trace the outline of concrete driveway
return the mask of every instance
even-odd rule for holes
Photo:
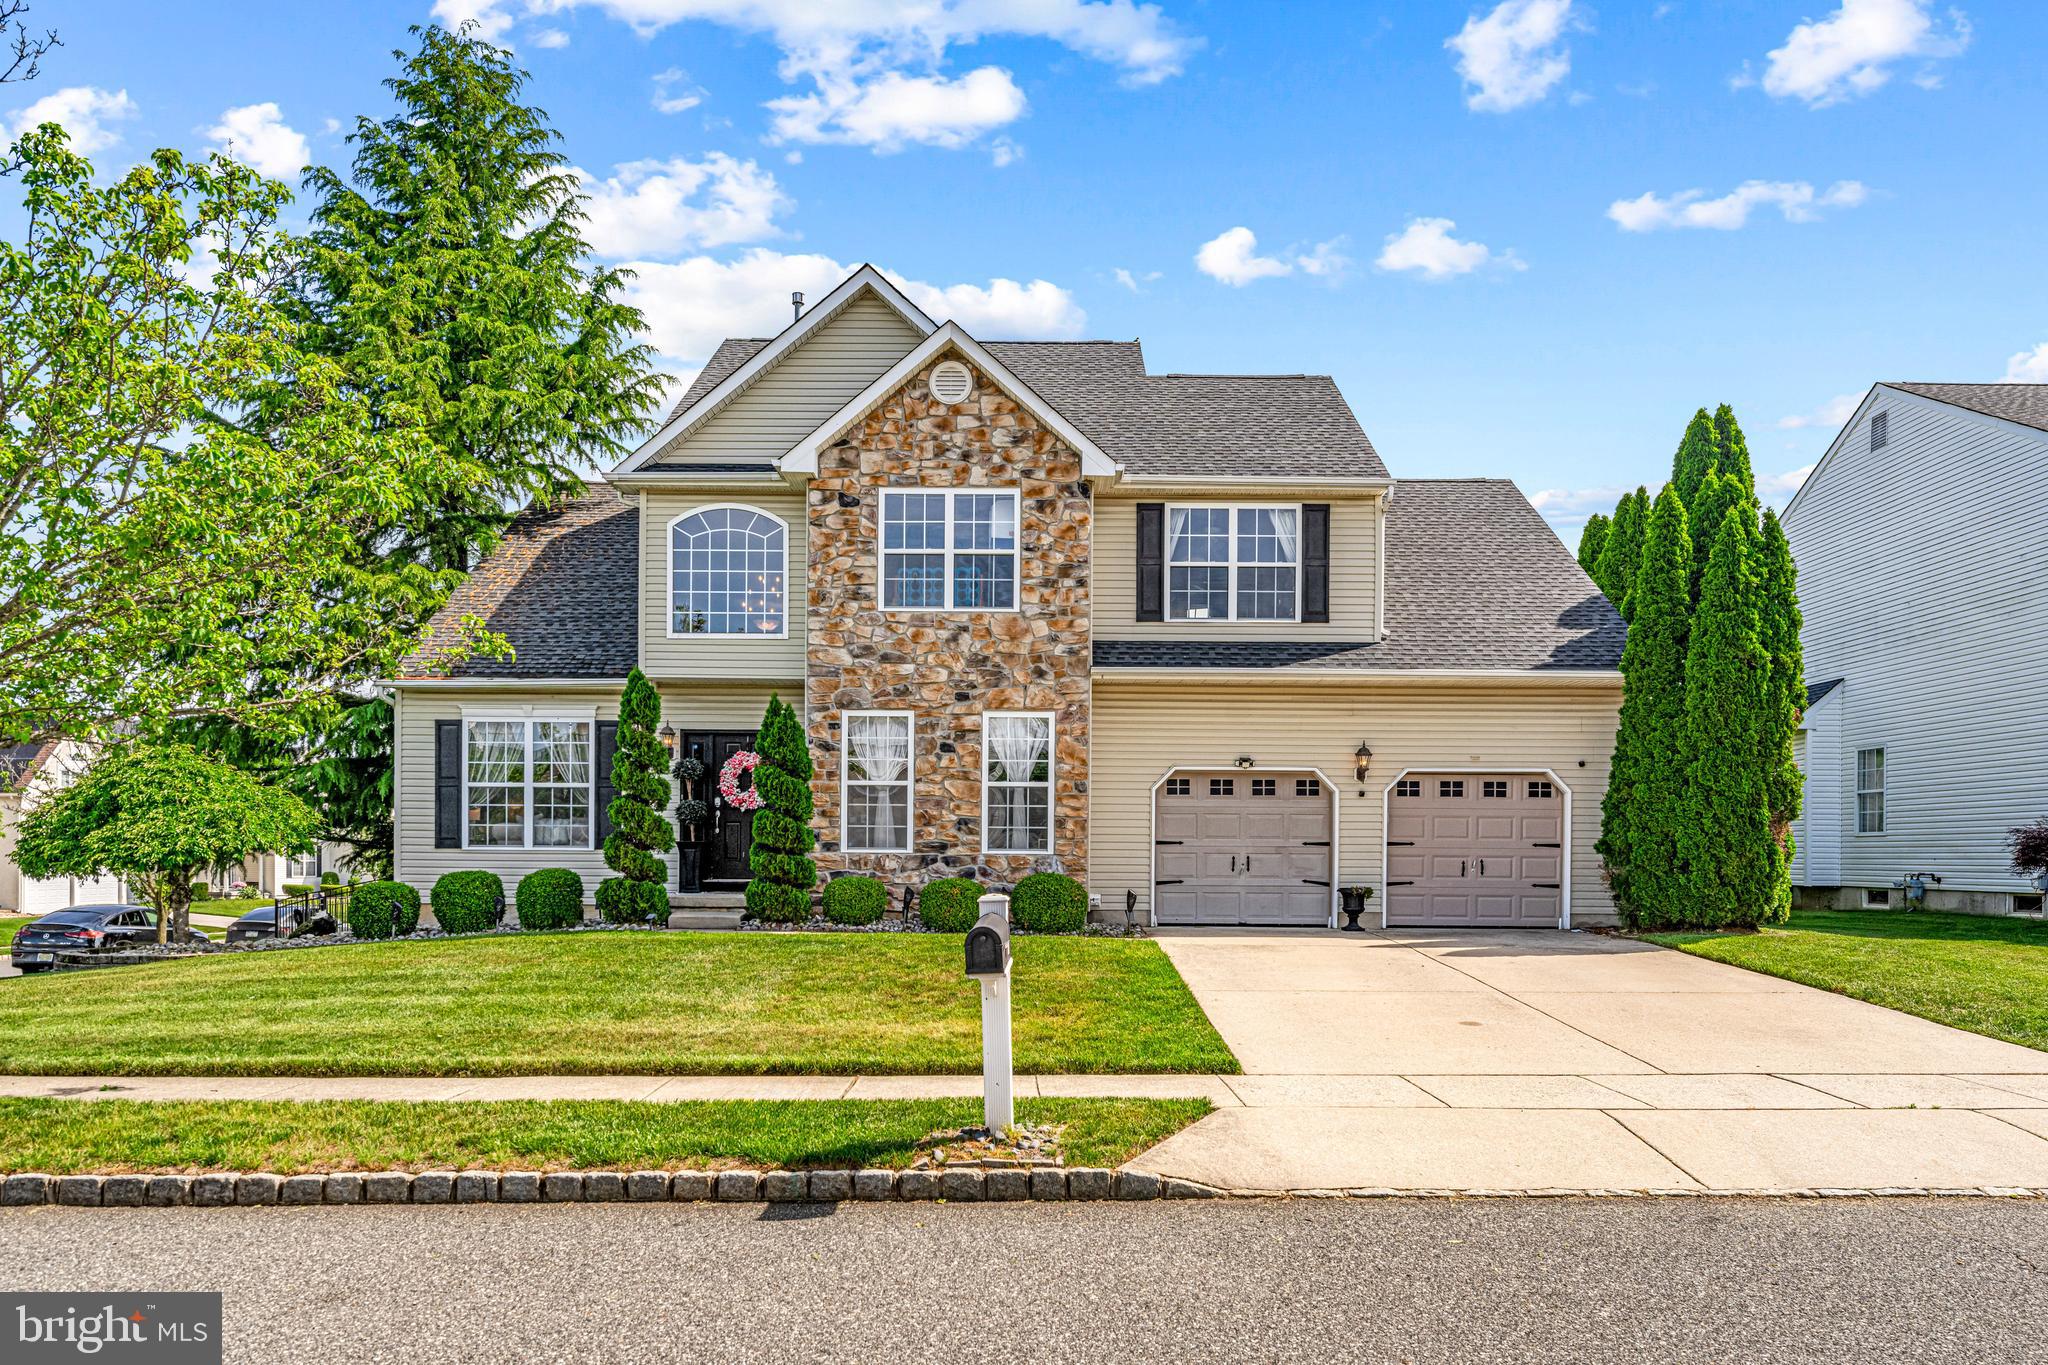
[[[1818,1189],[2048,1187],[2048,1054],[1647,944],[1557,931],[1388,931],[1369,933],[1162,930],[1160,942],[1243,1065],[1245,1076],[1224,1078],[1238,1100],[1134,1162],[1143,1168],[1235,1189]]]

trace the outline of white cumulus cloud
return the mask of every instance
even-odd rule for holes
[[[567,47],[572,39],[566,31],[556,28],[541,28],[530,34],[530,40],[534,47],[545,49],[558,49]]]
[[[1782,430],[1795,430],[1813,428],[1827,429],[1838,428],[1847,423],[1862,400],[1862,393],[1836,395],[1811,413],[1789,415],[1779,419],[1775,426]]]
[[[1972,38],[1969,21],[1960,11],[1950,10],[1945,25],[1936,23],[1930,0],[1842,0],[1840,7],[1824,19],[1803,21],[1792,29],[1784,45],[1769,52],[1761,85],[1773,97],[1798,99],[1818,107],[1869,94],[1887,84],[1897,63],[1918,59],[1922,64],[1915,82],[1928,86],[1940,82],[1933,62],[1960,54]]]
[[[908,75],[890,70],[866,82],[822,76],[817,91],[770,101],[772,140],[811,143],[845,143],[869,147],[880,153],[894,152],[912,144],[959,148],[1022,117],[1026,106],[1025,95],[1005,69],[987,65],[953,80],[940,75]]]
[[[1822,210],[1857,206],[1867,201],[1867,187],[1854,180],[1839,181],[1820,192],[1807,181],[1794,182],[1750,180],[1721,197],[1708,199],[1705,191],[1694,189],[1663,197],[1651,191],[1632,199],[1612,202],[1606,214],[1625,231],[1638,232],[1680,228],[1735,230],[1745,226],[1754,210],[1765,207],[1776,208],[1786,221],[1798,223],[1816,221]]]
[[[618,166],[602,180],[578,170],[590,202],[585,233],[597,255],[610,259],[667,257],[694,249],[757,241],[778,235],[775,218],[794,206],[771,173],[750,161],[713,151],[697,162],[682,158],[640,160]]]
[[[1389,272],[1414,272],[1434,281],[1465,275],[1487,267],[1519,271],[1527,267],[1512,249],[1497,253],[1483,243],[1459,240],[1452,235],[1456,222],[1445,218],[1419,218],[1411,220],[1402,232],[1389,235],[1374,265]]]
[[[9,115],[9,133],[16,137],[46,122],[54,122],[66,129],[73,151],[86,156],[119,144],[120,132],[109,125],[136,117],[139,108],[125,90],[112,91],[90,86],[65,87],[41,98]]]
[[[1444,42],[1457,55],[1456,68],[1466,85],[1466,102],[1471,109],[1489,112],[1507,112],[1541,100],[1570,73],[1570,54],[1563,41],[1568,30],[1580,25],[1571,0],[1504,0],[1484,16],[1472,15],[1460,31]]]
[[[653,76],[654,92],[651,105],[659,112],[666,114],[678,114],[702,104],[705,92],[692,84],[687,73],[680,68],[671,67]]]
[[[1330,280],[1340,275],[1350,263],[1342,250],[1346,240],[1340,236],[1303,250],[1291,250],[1266,256],[1258,252],[1256,236],[1250,228],[1236,225],[1200,246],[1194,258],[1198,270],[1226,285],[1240,288],[1259,279],[1297,274]],[[1119,282],[1135,289],[1135,282],[1124,279],[1125,272],[1119,272]]]
[[[2018,352],[2009,358],[2002,382],[2013,383],[2048,383],[2048,342],[2044,342],[2027,351]]]
[[[1814,462],[1797,468],[1774,474],[1758,474],[1755,480],[1757,492],[1762,500],[1769,505],[1781,507],[1800,489],[1816,467]]]
[[[272,179],[295,180],[311,160],[306,137],[285,123],[279,105],[273,101],[225,109],[218,123],[205,131],[214,149],[226,153]]]

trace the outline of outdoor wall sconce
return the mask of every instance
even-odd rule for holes
[[[673,724],[665,724],[658,730],[658,738],[668,752],[673,755],[675,751],[678,739],[678,733]]]
[[[1367,744],[1362,743],[1355,752],[1355,766],[1356,778],[1361,787],[1366,783],[1368,777],[1372,755],[1372,751]]]
[[[1251,769],[1254,765],[1255,761],[1253,757],[1247,756],[1241,756],[1236,758],[1234,762],[1236,767],[1240,769]]]

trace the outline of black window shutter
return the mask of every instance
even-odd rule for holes
[[[593,808],[595,812],[595,843],[600,847],[612,830],[608,807],[615,794],[611,773],[617,749],[618,721],[601,721],[597,724],[595,762],[593,776]]]
[[[1303,575],[1302,621],[1312,623],[1329,622],[1330,508],[1329,504],[1308,504],[1303,507],[1303,540],[1302,553]]]
[[[447,719],[435,721],[435,848],[458,848],[461,844],[463,786],[460,720]]]
[[[1164,566],[1165,550],[1164,503],[1140,503],[1137,507],[1137,600],[1136,619],[1140,621],[1162,621],[1164,617]]]

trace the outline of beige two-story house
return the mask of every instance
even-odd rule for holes
[[[597,884],[618,690],[636,664],[661,690],[666,737],[713,768],[750,742],[771,694],[799,708],[811,735],[819,863],[826,875],[869,872],[904,890],[955,873],[1000,886],[1041,868],[1081,878],[1103,916],[1169,924],[1330,925],[1344,885],[1372,885],[1374,917],[1393,924],[1581,926],[1613,919],[1593,848],[1620,697],[1621,620],[1512,483],[1490,479],[1396,481],[1327,376],[1150,374],[1137,342],[985,342],[922,313],[878,272],[864,267],[774,338],[726,340],[657,433],[581,498],[526,513],[446,608],[442,626],[474,614],[509,639],[512,659],[449,661],[428,641],[397,680],[397,875],[422,886],[449,869],[573,867]],[[720,807],[694,843],[702,888],[731,891],[747,879],[748,816]]]

